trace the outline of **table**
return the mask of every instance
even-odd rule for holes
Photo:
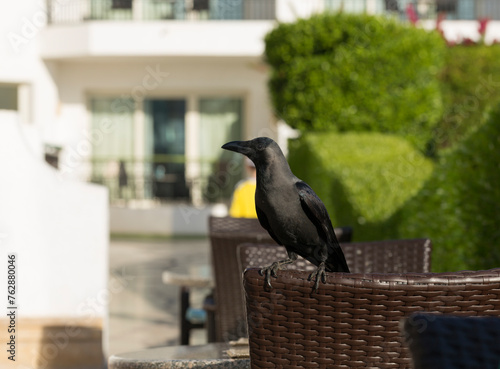
[[[193,288],[206,288],[213,289],[214,285],[214,281],[212,277],[210,268],[206,267],[198,268],[190,268],[190,273],[186,275],[164,271],[162,275],[163,284],[175,285],[179,286],[180,296],[180,327],[181,335],[180,340],[182,345],[188,345],[190,333],[191,329],[202,328],[207,328],[207,334],[208,342],[215,342],[215,308],[213,300],[205,301],[204,310],[208,316],[206,322],[194,323],[188,320],[186,316],[187,312],[190,307],[190,290]]]
[[[210,344],[197,346],[176,346],[156,348],[135,352],[110,356],[108,363],[108,369],[159,369],[182,368],[192,368],[196,369],[207,368],[216,368],[245,369],[250,368],[250,362],[249,358],[241,358],[231,359],[226,353],[228,349],[233,348],[227,343],[214,343]]]
[[[170,272],[165,270],[162,274],[162,279],[163,283],[173,285],[190,287],[197,288],[214,288],[214,281],[212,277],[205,270],[202,275],[192,275],[190,274],[186,275]]]

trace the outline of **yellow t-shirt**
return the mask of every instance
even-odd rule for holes
[[[231,205],[230,207],[229,214],[232,217],[245,218],[257,218],[255,206],[255,197],[256,183],[254,179],[248,179],[238,185],[234,192]]]

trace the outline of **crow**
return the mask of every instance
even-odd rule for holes
[[[293,263],[299,255],[318,267],[309,277],[309,280],[315,280],[314,291],[318,289],[320,280],[326,284],[326,272],[350,272],[345,258],[336,236],[326,208],[312,188],[293,174],[286,159],[277,143],[268,137],[259,137],[248,141],[232,141],[223,145],[222,149],[238,152],[246,156],[253,161],[257,170],[255,201],[257,215],[260,223],[277,243],[286,247],[288,259],[275,262],[271,265],[261,269],[261,275],[265,275],[266,285],[271,288],[270,277],[277,277],[277,272],[284,265]]]

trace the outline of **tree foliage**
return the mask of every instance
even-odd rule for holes
[[[442,113],[442,99],[438,78],[443,62],[445,44],[437,32],[432,33],[406,25],[388,18],[340,13],[319,15],[291,24],[281,24],[266,36],[266,58],[272,69],[272,75],[269,83],[274,106],[278,113],[288,124],[303,131],[372,131],[397,134],[405,137],[423,151],[431,138],[432,130]]]

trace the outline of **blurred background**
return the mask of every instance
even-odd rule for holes
[[[69,367],[85,346],[89,367],[101,365],[110,354],[179,344],[179,286],[162,281],[164,271],[193,276],[210,277],[210,244],[207,236],[209,215],[225,216],[235,185],[245,176],[243,157],[219,148],[225,142],[262,136],[274,138],[288,156],[293,172],[311,185],[326,204],[334,225],[353,227],[356,241],[420,237],[433,239],[433,271],[497,267],[500,260],[498,221],[499,175],[500,63],[500,4],[494,0],[28,0],[0,5],[0,156],[0,244],[5,255],[18,254],[19,330],[25,332],[19,354],[29,367]],[[206,343],[206,331],[200,330],[191,335],[191,343]],[[203,288],[191,296],[194,306],[202,306]]]

